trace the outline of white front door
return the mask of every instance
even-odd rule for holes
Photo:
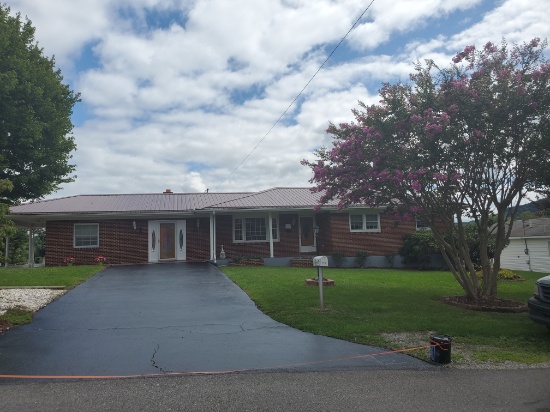
[[[178,221],[149,221],[148,228],[148,258],[149,262],[154,262],[176,260],[186,260],[186,220]]]

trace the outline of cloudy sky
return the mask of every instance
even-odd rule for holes
[[[169,188],[176,192],[231,191],[255,191],[284,186],[309,186],[310,170],[299,164],[303,158],[313,158],[314,149],[331,143],[325,132],[329,122],[352,121],[351,111],[359,101],[377,103],[377,92],[383,82],[407,81],[416,61],[429,58],[444,66],[450,64],[453,56],[467,44],[499,43],[504,36],[509,43],[527,41],[535,37],[550,38],[550,0],[392,0],[375,0],[345,40],[285,115],[281,116],[372,1],[363,0],[8,0],[13,13],[18,11],[31,20],[36,29],[36,37],[46,56],[53,56],[71,88],[81,94],[82,102],[76,105],[73,120],[77,150],[74,154],[77,179],[49,197],[102,193],[154,193]]]

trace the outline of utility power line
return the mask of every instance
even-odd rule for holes
[[[245,162],[254,152],[286,114],[321,70],[350,33],[356,26],[366,13],[374,2],[374,0],[372,0],[369,4],[363,11],[357,20],[356,20],[348,31],[334,48],[329,55],[317,70],[298,94],[265,134],[258,142],[254,147],[237,166],[216,188],[216,190],[220,188]]]

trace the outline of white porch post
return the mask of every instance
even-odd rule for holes
[[[10,238],[8,237],[6,237],[5,240],[5,267],[8,267],[9,251],[9,242]]]
[[[274,257],[274,253],[273,234],[273,227],[272,214],[270,211],[268,217],[269,221],[268,228],[269,228],[269,232],[270,248],[270,257],[272,258]]]
[[[34,232],[33,227],[29,228],[29,250],[28,261],[29,267],[33,267],[34,265]]]
[[[210,243],[211,255],[210,259],[214,261],[215,264],[216,260],[216,225],[215,212],[211,212],[213,213],[210,216]]]

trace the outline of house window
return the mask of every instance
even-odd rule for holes
[[[268,234],[268,224],[269,222],[267,217],[236,217],[233,221],[233,240],[236,242],[264,242],[269,241]],[[275,217],[272,218],[272,237],[274,241],[278,241],[279,239],[278,219]]]
[[[379,214],[349,214],[350,228],[350,232],[380,232]]]
[[[424,230],[430,230],[430,226],[428,222],[420,220],[416,220],[416,229],[417,231]]]
[[[90,248],[99,246],[99,224],[95,223],[90,224],[74,224],[74,248]]]

